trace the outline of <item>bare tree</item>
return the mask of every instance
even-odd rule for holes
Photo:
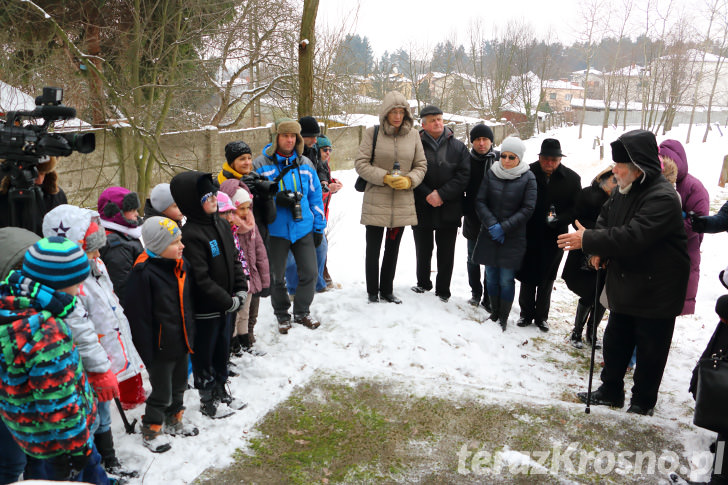
[[[620,62],[621,48],[626,36],[626,32],[629,24],[630,17],[633,7],[632,0],[623,0],[622,4],[623,6],[622,16],[619,20],[618,28],[612,32],[616,35],[617,41],[617,48],[612,55],[611,72],[615,72]],[[604,139],[605,130],[608,124],[612,100],[616,99],[618,108],[618,102],[617,91],[619,88],[619,76],[611,76],[604,76],[605,90],[604,102],[605,106],[604,115],[602,124],[601,139]],[[618,109],[615,109],[615,126],[617,123]]]
[[[319,0],[304,0],[300,32],[299,50],[299,89],[298,118],[312,114],[314,99],[314,57],[316,44],[315,39],[315,23],[319,4]]]
[[[728,55],[728,2],[723,0],[716,6],[718,10],[718,18],[721,19],[720,28],[720,36],[716,42],[717,58],[715,64],[715,68],[711,90],[708,100],[707,112],[706,129],[703,138],[703,144],[707,141],[708,134],[711,129],[711,113],[717,85],[721,70]]]
[[[589,80],[589,76],[597,43],[602,34],[601,25],[609,25],[609,8],[606,14],[603,0],[589,0],[580,4],[580,13],[584,28],[581,33],[584,50],[586,65],[585,76],[584,80],[585,88],[582,109],[582,115],[579,125],[579,134],[578,138],[581,139],[582,135],[584,120],[584,113],[586,112],[587,92],[586,86],[588,86]]]

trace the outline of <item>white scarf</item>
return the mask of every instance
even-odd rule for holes
[[[104,228],[112,230],[123,233],[133,238],[137,239],[141,238],[142,231],[142,227],[138,226],[133,228],[127,227],[114,222],[103,219],[101,219],[101,224]]]
[[[503,167],[501,159],[492,165],[491,170],[497,178],[508,180],[512,180],[518,178],[526,172],[530,170],[530,166],[523,161],[524,160],[519,160],[519,164],[513,168],[507,169]]]

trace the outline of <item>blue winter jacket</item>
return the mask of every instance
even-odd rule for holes
[[[323,233],[326,226],[321,186],[315,167],[309,159],[296,153],[287,159],[275,154],[271,157],[265,153],[272,144],[268,144],[263,151],[253,162],[253,170],[270,180],[274,180],[284,168],[292,163],[297,163],[298,166],[288,171],[278,183],[278,190],[298,192],[302,194],[301,204],[302,220],[294,221],[291,208],[283,206],[277,203],[277,217],[269,226],[270,236],[284,238],[293,243],[312,232]]]

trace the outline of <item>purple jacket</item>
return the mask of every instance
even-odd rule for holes
[[[681,198],[683,212],[688,213],[692,211],[699,215],[709,215],[709,194],[699,179],[689,174],[687,158],[685,151],[681,143],[676,140],[666,140],[659,146],[659,154],[670,158],[676,163],[678,170],[676,188]],[[684,223],[688,239],[688,252],[691,262],[691,267],[685,303],[681,315],[693,314],[695,309],[695,299],[699,283],[700,247],[704,235],[693,231],[688,218],[684,218]]]

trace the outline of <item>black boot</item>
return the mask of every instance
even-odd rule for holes
[[[111,430],[108,430],[104,432],[94,434],[94,443],[101,457],[101,463],[104,469],[112,475],[128,477],[138,477],[138,471],[125,468],[118,459],[115,454],[113,438]]]
[[[513,301],[500,300],[499,310],[498,314],[499,316],[498,320],[502,329],[502,332],[506,330],[508,318],[512,307]]]
[[[583,330],[588,318],[590,307],[587,306],[579,302],[577,306],[575,318],[575,325],[570,337],[571,343],[575,348],[579,349],[583,348],[582,337]]]
[[[495,322],[499,320],[499,311],[501,302],[500,297],[493,296],[489,296],[491,307],[491,314],[489,317],[489,319]]]
[[[592,345],[592,332],[593,320],[593,312],[596,312],[597,329],[604,315],[606,308],[599,304],[595,310],[591,307],[587,320],[586,337],[585,335],[586,342],[590,345]],[[595,339],[594,346],[595,349],[601,349],[602,346],[599,344],[598,339]],[[596,334],[596,331],[593,332]]]

